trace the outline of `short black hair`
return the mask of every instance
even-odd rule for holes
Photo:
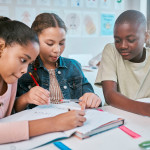
[[[126,11],[125,11],[121,14],[119,16],[116,20],[115,23],[115,25],[118,24],[128,23],[142,25],[145,29],[146,31],[146,26],[147,22],[146,24],[146,19],[144,15],[139,11],[135,10],[128,10]]]
[[[11,21],[7,20],[9,21],[0,21],[0,38],[1,38],[6,41],[5,42],[6,46],[15,43],[22,45],[25,45],[29,43],[27,42],[35,42],[39,44],[39,42],[37,34],[29,27],[23,23],[18,21]]]
[[[11,19],[7,17],[1,16],[0,17],[0,22],[3,21],[11,21]]]

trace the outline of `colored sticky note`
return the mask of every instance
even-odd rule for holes
[[[123,131],[129,135],[133,138],[138,138],[142,136],[136,133],[124,126],[120,126],[119,128]]]

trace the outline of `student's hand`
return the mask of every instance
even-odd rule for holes
[[[32,88],[31,87],[30,91],[29,91],[24,95],[26,95],[26,99],[28,104],[43,105],[49,104],[50,102],[50,92],[47,90],[39,86],[36,86]]]
[[[80,104],[83,111],[83,108],[95,108],[99,107],[100,103],[101,105],[101,100],[98,96],[93,93],[85,93],[82,97],[78,98],[82,101],[78,104]]]
[[[78,110],[74,110],[70,111],[66,113],[61,114],[54,117],[53,116],[53,120],[55,125],[55,130],[58,131],[63,131],[67,130],[80,126],[82,126],[86,120],[85,116],[84,118],[85,113],[84,111]]]

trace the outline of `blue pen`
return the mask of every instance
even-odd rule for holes
[[[61,142],[54,142],[53,144],[61,150],[72,150],[70,148]]]

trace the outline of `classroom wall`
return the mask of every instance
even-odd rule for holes
[[[102,51],[106,43],[113,42],[113,35],[112,30],[114,21],[119,14],[125,10],[129,9],[133,9],[140,10],[140,0],[0,0],[0,15],[8,16],[10,18],[22,21],[30,26],[36,15],[43,12],[52,12],[56,13],[61,16],[66,23],[68,28],[66,47],[65,51],[63,56],[67,57],[71,54],[89,54],[93,57]],[[102,16],[103,13],[103,18]]]

